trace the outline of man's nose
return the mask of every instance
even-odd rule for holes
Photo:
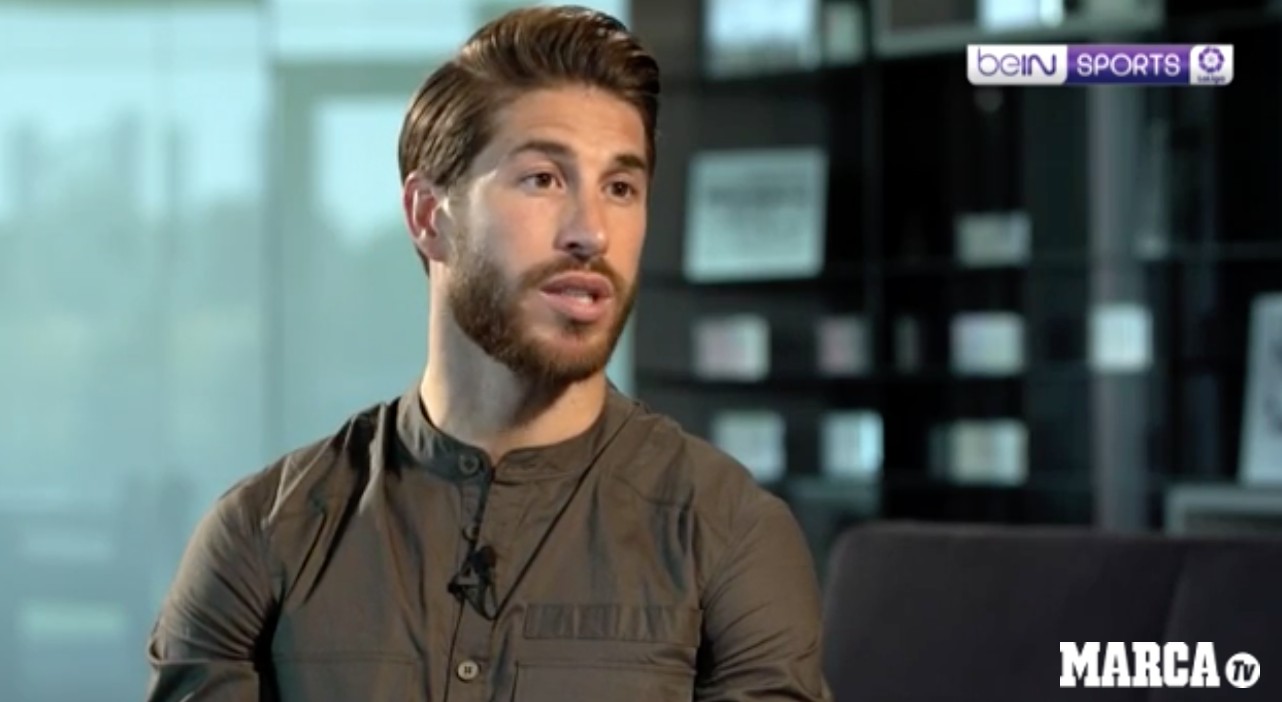
[[[581,260],[590,260],[606,253],[608,241],[602,204],[589,193],[577,198],[573,211],[559,234],[558,248]]]

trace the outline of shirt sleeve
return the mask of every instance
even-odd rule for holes
[[[260,692],[258,653],[273,600],[270,574],[266,566],[261,532],[253,525],[243,506],[226,496],[197,524],[148,639],[147,657],[151,672],[146,702],[266,702],[267,697]]]
[[[710,582],[704,600],[704,647],[695,698],[699,702],[830,702],[832,697],[822,671],[822,605],[813,559],[796,520],[784,501],[766,493],[755,500],[756,506],[743,510],[735,520],[738,534],[722,564]]]

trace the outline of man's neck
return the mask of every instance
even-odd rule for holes
[[[515,375],[505,366],[486,355],[456,329],[434,329],[429,342],[429,360],[418,391],[428,417],[436,428],[458,440],[481,449],[496,463],[506,454],[516,449],[554,444],[584,433],[596,420],[604,408],[609,385],[603,372],[579,383],[552,388],[539,386]]]

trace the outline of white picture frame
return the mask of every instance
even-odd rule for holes
[[[817,276],[823,267],[826,220],[828,155],[821,147],[712,151],[695,154],[691,161],[683,271],[690,281],[707,282],[805,278]]]

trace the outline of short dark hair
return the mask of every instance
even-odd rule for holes
[[[502,107],[529,90],[567,85],[583,85],[606,90],[634,106],[639,111],[646,133],[647,164],[653,174],[655,159],[654,146],[660,88],[659,64],[622,22],[607,14],[578,6],[542,7],[515,9],[484,25],[468,39],[456,56],[431,74],[415,94],[403,124],[398,149],[401,182],[418,169],[431,183],[448,190],[458,183],[493,136],[493,117]]]

